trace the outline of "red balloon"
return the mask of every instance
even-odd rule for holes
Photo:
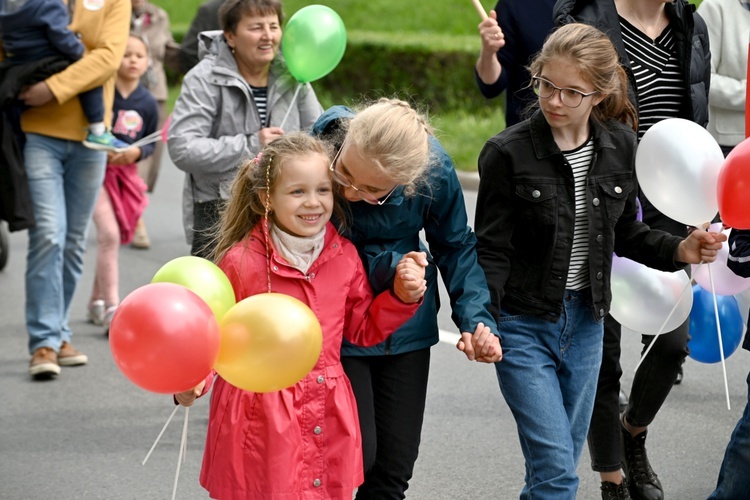
[[[723,223],[730,227],[740,229],[750,229],[750,180],[750,139],[745,139],[734,148],[729,154],[722,165],[717,182],[717,196],[720,215]]]
[[[141,388],[157,393],[172,394],[182,392],[195,386],[209,374],[218,356],[220,337],[218,323],[212,311],[203,299],[187,288],[173,283],[154,283],[140,287],[129,294],[120,304],[112,320],[109,335],[110,346],[115,362],[126,377]]]
[[[161,138],[162,142],[166,143],[168,139],[168,133],[169,127],[171,123],[172,116],[173,115],[169,114],[166,119],[162,127],[161,132]]]

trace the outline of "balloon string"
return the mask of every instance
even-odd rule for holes
[[[719,315],[715,289],[710,263],[708,266],[708,271],[713,301],[716,325],[717,325],[717,331],[719,348],[722,366],[727,408],[729,411],[731,408],[729,395],[725,360]]]
[[[650,351],[660,335],[666,327],[667,322],[669,321],[684,297],[687,290],[691,288],[691,282],[689,279],[675,304],[662,324],[654,338],[650,343],[645,351],[639,360],[634,370],[636,372]],[[702,260],[696,268],[694,273],[696,273],[704,263]]]
[[[180,407],[180,405],[176,405],[173,411],[167,420],[147,454],[143,461],[142,460],[142,465],[145,465],[151,454],[157,445],[163,434],[177,411]]]
[[[185,407],[185,416],[181,441],[179,451],[176,471],[173,488],[172,496],[172,500],[175,500],[181,464],[184,458],[185,452],[186,450],[187,432],[188,427],[189,407]]]
[[[132,147],[137,147],[159,141],[161,138],[162,133],[162,129],[160,129],[148,135],[121,149],[126,149]]]
[[[283,128],[286,121],[291,111],[299,93],[301,89],[302,85],[302,83],[298,82],[296,82],[296,87],[295,92],[291,101],[284,117],[279,127]]]
[[[263,224],[266,254],[267,272],[267,285],[268,293],[271,293],[271,269],[270,234],[269,228],[270,196],[270,169],[273,158],[272,157],[268,159],[265,175],[266,173],[266,197],[264,205],[264,217]]]

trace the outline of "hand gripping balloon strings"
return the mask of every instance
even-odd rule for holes
[[[659,335],[663,332],[668,322],[680,304],[687,291],[691,288],[691,282],[688,280],[679,297],[675,304],[665,319],[658,331],[635,367],[634,372],[636,372],[646,357],[657,340]],[[693,272],[697,272],[704,263],[702,260]]]
[[[731,410],[726,370],[725,361],[721,331],[721,327],[719,318],[718,307],[712,272],[710,264],[708,266],[708,271],[713,301],[716,325],[717,327],[718,343],[722,366],[725,391],[727,405],[727,409]]]
[[[267,191],[264,204],[264,211],[263,228],[266,251],[267,275],[267,287],[268,293],[271,293],[271,285],[270,242],[269,222],[270,206],[270,170],[273,157],[271,155],[266,166],[266,191]],[[253,161],[254,161],[256,165],[260,164],[262,156],[260,152]]]
[[[284,117],[279,127],[283,128],[286,121],[291,111],[299,93],[302,87],[302,83],[296,81],[295,88],[295,92]]]

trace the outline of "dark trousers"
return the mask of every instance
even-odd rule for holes
[[[428,348],[403,354],[360,357],[342,357],[342,364],[352,386],[356,398],[362,435],[365,472],[365,482],[358,488],[356,500],[374,500],[403,499],[418,455],[425,404],[431,351]]]
[[[78,96],[83,112],[89,123],[103,122],[104,118],[104,112],[103,91],[102,87],[96,87],[88,91],[80,93]]]
[[[594,407],[588,438],[592,470],[599,472],[611,472],[620,470],[622,463],[621,427],[618,401],[622,371],[620,364],[620,353],[621,325],[609,315],[605,318],[604,331],[603,357],[599,375]],[[653,421],[672,388],[688,352],[687,345],[689,338],[689,319],[676,329],[656,337],[652,335],[642,335],[643,353],[654,339],[656,343],[639,367],[634,379],[625,418],[633,427],[646,427]],[[653,228],[663,230],[682,237],[687,236],[687,228],[682,224],[654,212],[653,208],[644,203],[644,221]]]
[[[211,200],[206,202],[195,202],[193,205],[193,237],[191,249],[191,255],[208,259],[212,258],[213,251],[216,245],[215,232],[217,224],[220,218],[220,208],[223,200]]]

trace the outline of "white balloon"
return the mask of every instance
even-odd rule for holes
[[[713,137],[702,127],[691,121],[678,118],[669,118],[656,123],[645,133],[640,142],[636,154],[636,172],[639,185],[650,202],[661,212],[671,218],[690,226],[698,227],[712,220],[718,211],[717,189],[719,172],[724,160],[721,148]]]
[[[693,299],[690,287],[690,279],[684,271],[666,272],[653,269],[629,259],[613,256],[611,282],[612,300],[610,314],[623,326],[633,331],[653,335],[669,332],[681,325],[689,317]],[[660,330],[673,308],[675,309],[664,328]]]

